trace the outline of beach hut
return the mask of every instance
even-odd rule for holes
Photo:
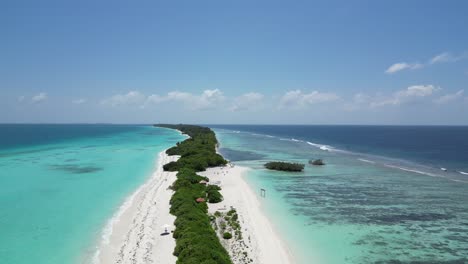
[[[205,201],[205,199],[200,197],[201,198],[197,198],[196,201],[198,203],[206,202]]]
[[[198,183],[205,185],[207,184],[207,181],[203,180],[202,180]]]

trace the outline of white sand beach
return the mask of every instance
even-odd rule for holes
[[[237,211],[238,215],[244,242],[247,246],[240,251],[247,251],[249,256],[253,261],[253,263],[264,264],[283,264],[294,263],[293,258],[286,245],[279,237],[273,228],[269,220],[263,213],[257,196],[242,176],[250,169],[244,167],[236,166],[227,166],[221,167],[211,168],[204,172],[198,173],[210,179],[210,183],[219,182],[222,189],[221,192],[224,197],[222,202],[215,204],[209,204],[209,210],[211,214],[217,211],[225,212],[229,210],[232,205]],[[238,260],[232,256],[233,250],[229,250],[235,264],[241,264],[243,260]]]
[[[169,187],[176,179],[176,172],[163,172],[162,165],[179,158],[160,152],[158,166],[150,179],[129,197],[119,210],[109,222],[103,235],[103,239],[95,256],[94,263],[99,264],[130,263],[135,264],[144,263],[169,264],[176,263],[177,258],[172,254],[175,247],[175,241],[171,234],[162,235],[165,225],[169,225],[169,232],[174,229],[173,223],[176,218],[169,213],[170,206],[169,202],[173,192]],[[294,263],[286,246],[280,239],[273,229],[271,224],[261,210],[259,200],[243,178],[242,174],[246,172],[247,168],[236,166],[214,167],[198,174],[211,178],[209,182],[219,182],[224,196],[224,201],[216,204],[209,204],[209,212],[213,213],[218,210],[227,211],[232,206],[237,210],[244,242],[247,247],[240,249],[247,252],[254,263],[263,264],[283,264]],[[234,248],[221,238],[222,243],[228,248],[232,257]],[[233,257],[233,262],[237,264],[243,263]]]
[[[124,204],[109,222],[103,235],[103,239],[94,258],[94,263],[109,264],[120,263],[124,264],[131,263],[153,263],[168,264],[175,263],[177,258],[172,254],[175,247],[175,240],[170,232],[174,229],[173,224],[175,217],[169,213],[170,206],[169,202],[172,195],[173,191],[168,188],[176,179],[176,172],[164,172],[162,166],[171,161],[177,160],[177,156],[169,156],[162,151],[159,155],[157,168],[149,180],[130,196]],[[165,230],[165,225],[169,225],[168,229],[169,233],[162,235]]]

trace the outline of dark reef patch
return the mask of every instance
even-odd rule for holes
[[[51,165],[50,168],[54,170],[59,170],[74,174],[82,174],[91,173],[102,170],[102,168],[101,167],[93,166],[73,165]]]
[[[463,259],[451,260],[444,261],[442,260],[436,260],[416,261],[405,261],[395,260],[377,261],[373,263],[375,264],[464,264],[468,263],[468,259],[464,258]]]
[[[35,153],[48,151],[52,150],[63,149],[60,147],[48,147],[46,148],[32,149],[28,150],[14,151],[1,152],[0,154],[0,158],[9,157],[17,155],[31,154]]]
[[[455,217],[449,214],[435,213],[409,213],[405,214],[393,214],[372,216],[368,218],[373,222],[377,222],[385,224],[399,224],[404,222],[413,221],[428,221],[447,220]]]

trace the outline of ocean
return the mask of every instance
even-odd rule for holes
[[[243,125],[212,125],[220,142],[220,153],[236,164],[253,168],[245,178],[258,194],[261,187],[266,190],[266,198],[260,198],[264,210],[291,251],[299,264],[318,263],[340,264],[345,263],[468,263],[468,127],[404,126],[265,126]],[[305,172],[295,173],[268,171],[263,168],[263,163],[273,160],[282,160],[305,163]],[[309,159],[324,159],[325,166],[307,165]]]
[[[22,264],[39,263],[37,264],[90,263],[97,245],[104,235],[103,230],[109,220],[124,201],[126,197],[138,188],[151,174],[155,168],[158,153],[184,139],[177,131],[148,126],[126,125],[8,125],[0,125],[0,263]]]
[[[263,209],[299,264],[320,263],[330,264],[347,263],[468,263],[468,127],[343,126],[213,126],[220,143],[220,152],[236,164],[252,168],[245,177],[254,190],[266,189],[266,197],[260,199]],[[178,132],[149,126],[125,125],[0,125],[0,263],[90,263],[99,241],[105,236],[104,227],[129,195],[148,179],[155,167],[158,153],[184,139]],[[326,165],[321,167],[306,165],[304,173],[269,172],[262,167],[266,161],[283,160],[306,163],[311,159],[323,159]]]

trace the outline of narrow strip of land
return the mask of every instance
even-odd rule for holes
[[[230,164],[226,167],[227,161],[216,152],[217,141],[214,132],[204,127],[181,125],[163,125],[163,127],[176,129],[190,137],[164,152],[160,153],[156,170],[150,179],[129,197],[109,223],[105,235],[95,259],[95,263],[128,263],[132,264],[147,263],[176,264],[193,263],[234,264],[257,263],[287,264],[293,262],[285,244],[279,238],[268,219],[261,211],[259,200],[241,176],[249,169]]]

